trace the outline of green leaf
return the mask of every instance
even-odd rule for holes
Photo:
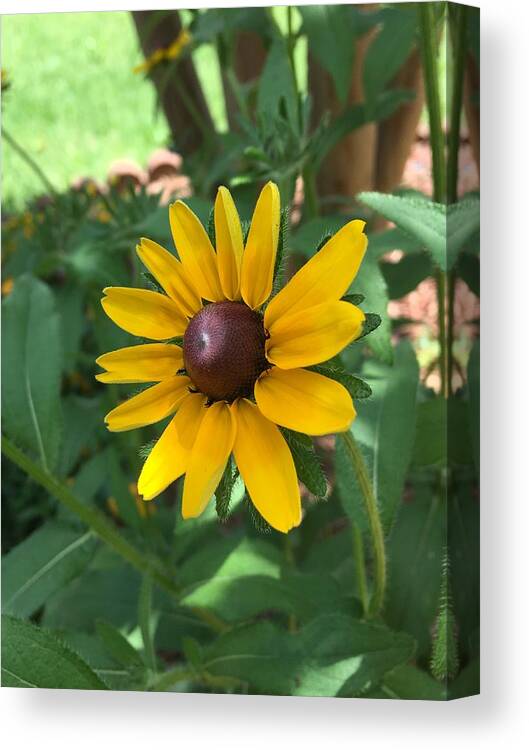
[[[408,8],[402,7],[389,7],[383,9],[383,26],[368,47],[363,66],[363,77],[365,97],[368,103],[375,101],[386,86],[395,76],[410,54],[414,46],[417,27],[417,12],[415,7]]]
[[[387,310],[389,300],[387,286],[381,271],[380,265],[375,258],[371,257],[368,253],[364,258],[358,274],[352,283],[350,291],[363,294],[369,309],[381,318],[381,323],[365,342],[374,354],[382,363],[391,364],[393,360],[393,348],[391,342],[391,325]]]
[[[342,384],[349,392],[353,399],[362,399],[369,398],[372,394],[372,390],[368,383],[364,381],[360,378],[351,374],[342,368],[335,366],[316,365],[308,368],[334,380]]]
[[[52,471],[58,463],[62,429],[60,394],[60,385],[62,365],[61,331],[60,322],[52,292],[44,283],[25,274],[18,278],[12,292],[2,303],[2,417],[4,429],[17,445],[40,459],[43,468]]]
[[[358,415],[351,428],[359,445],[367,465],[386,531],[391,527],[401,501],[405,478],[411,458],[415,436],[416,402],[418,382],[418,365],[411,345],[404,341],[396,349],[393,367],[371,361],[367,363],[363,374],[368,379],[373,391],[372,398],[358,404]],[[365,529],[366,524],[360,492],[357,481],[341,441],[337,442],[336,454],[337,482],[342,503],[349,517]]]
[[[96,631],[108,652],[116,662],[128,669],[136,669],[145,670],[145,665],[140,655],[123,634],[114,626],[100,619],[96,624]]]
[[[457,275],[466,283],[469,288],[476,296],[480,297],[480,261],[477,256],[466,252],[461,252],[458,259],[457,266]]]
[[[427,466],[431,465],[446,466],[447,462],[451,465],[467,465],[472,463],[468,425],[468,411],[467,404],[460,399],[452,398],[447,401],[442,396],[420,403],[417,407],[417,417],[416,436],[412,461],[414,466]]]
[[[397,225],[401,229],[423,244],[430,253],[437,266],[444,271],[449,270],[453,267],[462,248],[479,228],[479,200],[473,198],[448,206],[407,196],[400,196],[371,192],[364,192],[357,195],[358,200]]]
[[[101,425],[101,403],[99,398],[88,398],[71,394],[62,399],[64,426],[64,433],[69,438],[62,443],[59,463],[57,469],[57,475],[63,477],[67,476],[78,461],[83,449],[92,448],[95,442],[94,434]]]
[[[439,701],[447,699],[447,693],[446,686],[436,681],[426,672],[414,666],[407,664],[398,667],[387,674],[384,678],[382,685],[371,692],[367,693],[364,697],[405,700],[420,700]]]
[[[80,532],[65,525],[50,521],[28,537],[6,555],[2,561],[2,612],[27,618],[48,601],[49,597],[57,592],[82,573],[90,561],[97,545],[97,541],[91,532]]]
[[[260,116],[266,119],[274,116],[279,112],[282,101],[286,109],[289,122],[297,133],[298,128],[297,105],[297,95],[292,70],[290,65],[286,43],[283,38],[276,38],[269,51],[263,71],[260,78],[257,96],[257,110]]]
[[[357,695],[378,682],[386,672],[409,660],[413,654],[413,640],[404,634],[392,632],[383,626],[362,622],[343,615],[321,615],[292,636],[269,622],[263,622],[237,628],[221,636],[207,651],[204,667],[210,674],[238,679],[247,684],[253,692],[286,695],[320,696]]]
[[[297,434],[283,427],[282,432],[288,444],[294,460],[297,475],[299,479],[311,493],[317,497],[324,497],[327,492],[327,482],[319,459],[314,450],[313,446],[308,447],[297,438]]]
[[[59,312],[62,336],[62,343],[64,355],[64,371],[69,372],[74,372],[81,348],[80,343],[87,324],[85,313],[86,302],[82,291],[77,284],[69,283],[57,290],[55,295],[57,308]]]
[[[302,31],[307,35],[310,52],[333,79],[337,94],[343,105],[346,101],[349,91],[355,53],[354,35],[357,31],[355,23],[354,9],[347,5],[316,5],[312,6],[302,6],[298,8],[303,20]]]
[[[425,279],[433,275],[434,271],[432,261],[428,254],[424,252],[405,254],[399,262],[381,262],[381,269],[388,288],[388,294],[390,299],[399,299],[412,291]]]
[[[413,485],[405,503],[401,507],[387,543],[387,557],[391,565],[391,574],[388,578],[384,612],[385,620],[390,627],[410,633],[417,642],[417,658],[427,665],[431,650],[431,634],[437,611],[441,573],[441,563],[447,536],[447,507],[436,486],[429,479]]]
[[[7,687],[18,687],[80,689],[92,690],[107,689],[105,685],[90,667],[75,653],[50,632],[29,623],[3,614],[2,619],[2,686]]]

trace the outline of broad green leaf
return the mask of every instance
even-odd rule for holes
[[[447,400],[442,397],[438,397],[421,403],[417,407],[417,415],[416,436],[412,462],[415,467],[432,465],[445,466],[447,462],[451,465],[467,465],[472,463],[468,424],[468,406],[464,401],[454,398]]]
[[[86,328],[87,322],[85,315],[85,309],[86,302],[82,291],[79,286],[72,283],[69,283],[56,291],[56,303],[60,318],[64,359],[64,370],[69,373],[75,370],[81,348],[80,344],[82,336]]]
[[[437,266],[443,271],[450,270],[454,265],[461,250],[479,228],[479,199],[470,198],[449,206],[416,198],[371,192],[364,192],[357,196],[358,200],[397,225],[401,229],[423,244],[430,253]]]
[[[78,460],[83,449],[89,449],[94,447],[94,434],[97,428],[102,425],[101,403],[99,398],[87,398],[72,394],[62,399],[64,426],[64,433],[68,438],[63,440],[59,464],[57,470],[57,474],[62,477],[68,476]]]
[[[277,114],[283,100],[291,127],[298,130],[297,104],[297,96],[292,71],[289,60],[286,42],[281,38],[276,38],[269,51],[263,71],[260,77],[259,86],[257,94],[257,111],[263,118],[270,118]]]
[[[111,656],[120,664],[128,669],[144,669],[145,665],[140,655],[121,631],[112,625],[100,619],[96,624],[97,633]]]
[[[378,502],[384,525],[387,530],[391,527],[401,501],[406,474],[411,460],[415,436],[416,404],[418,381],[418,365],[412,347],[407,343],[402,343],[395,349],[395,362],[392,367],[374,362],[368,362],[363,373],[372,388],[373,394],[371,398],[357,404],[358,415],[351,428],[365,459],[376,498]],[[347,515],[365,529],[366,525],[359,487],[342,442],[338,439],[336,454],[337,481],[341,500]]]
[[[144,665],[133,666],[135,665],[124,666],[120,661],[115,659],[101,639],[94,635],[78,631],[68,631],[61,634],[62,639],[71,648],[87,663],[101,680],[112,690],[146,690],[147,672]]]
[[[457,274],[459,278],[463,280],[474,294],[479,297],[480,295],[480,261],[478,256],[463,251],[459,256],[457,264]]]
[[[417,10],[413,7],[388,7],[383,10],[383,24],[368,48],[363,65],[363,79],[365,95],[368,103],[375,101],[377,97],[392,80],[409,56],[414,46],[417,28]]]
[[[2,619],[2,686],[7,687],[81,689],[92,690],[107,689],[106,686],[85,661],[50,632],[24,621],[3,614]]]
[[[402,505],[387,543],[387,556],[391,566],[384,608],[385,620],[390,627],[410,633],[417,642],[417,658],[427,664],[431,651],[431,634],[437,611],[441,574],[442,557],[446,543],[447,525],[446,507],[439,491],[431,479],[427,478],[420,483],[414,483],[406,500]]]
[[[347,5],[314,5],[310,6],[302,6],[298,8],[303,20],[302,31],[307,35],[310,52],[333,79],[337,94],[343,105],[346,101],[349,91],[355,54],[355,35],[358,31],[355,22],[354,9]]]
[[[27,618],[48,601],[49,597],[59,591],[82,572],[91,560],[97,544],[97,540],[90,531],[82,532],[50,520],[2,558],[2,612]]]
[[[363,261],[358,274],[354,280],[349,291],[363,294],[365,298],[365,306],[372,312],[380,316],[381,323],[365,342],[380,361],[390,365],[393,360],[393,350],[391,342],[391,325],[387,310],[389,300],[387,287],[379,264],[376,259],[370,256],[368,251]]]
[[[388,295],[390,299],[399,299],[412,291],[425,279],[433,275],[434,271],[432,261],[428,254],[424,252],[406,254],[397,262],[381,262],[381,269],[388,288]]]
[[[382,684],[373,691],[366,693],[363,697],[404,700],[423,700],[436,701],[447,700],[447,690],[445,685],[436,681],[426,672],[409,664],[397,667],[385,676]]]
[[[25,275],[18,278],[12,292],[2,303],[2,418],[4,429],[16,444],[38,458],[45,469],[53,470],[58,463],[62,431],[60,392],[61,369],[63,364],[60,323],[53,295],[47,285],[37,279]]]
[[[343,615],[321,615],[293,635],[267,621],[237,628],[220,637],[207,651],[204,667],[211,674],[239,679],[253,692],[286,695],[324,696],[356,695],[377,683],[386,672],[409,660],[413,654],[413,640],[404,634],[392,632],[383,626],[362,622]]]

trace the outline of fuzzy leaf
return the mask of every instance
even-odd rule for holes
[[[283,427],[282,432],[290,448],[294,461],[298,478],[306,487],[311,493],[317,497],[325,497],[327,490],[327,483],[321,465],[320,461],[314,450],[313,446],[308,447],[299,440],[296,433]]]

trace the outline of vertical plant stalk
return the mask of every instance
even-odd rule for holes
[[[462,111],[466,52],[467,54],[467,7],[462,6],[448,6],[450,39],[452,44],[453,74],[451,85],[450,118],[448,141],[447,170],[447,201],[449,205],[457,202],[458,164],[459,157],[461,117]],[[448,273],[447,285],[448,308],[447,312],[448,388],[451,394],[451,383],[454,364],[453,353],[453,339],[455,288],[455,275],[453,271]]]
[[[352,521],[352,536],[354,557],[357,580],[358,590],[363,610],[364,616],[367,617],[369,609],[369,601],[367,585],[367,579],[365,565],[364,545],[361,531],[357,524]]]
[[[57,193],[55,188],[44,172],[34,159],[30,155],[9,133],[3,126],[1,132],[2,136],[5,140],[19,155],[35,173],[49,192],[54,195]]]
[[[443,128],[439,84],[438,43],[434,3],[425,3],[420,5],[418,10],[421,42],[421,49],[426,99],[430,130],[430,141],[432,160],[433,200],[439,203],[446,202],[446,192],[445,141]],[[449,390],[448,377],[448,354],[446,330],[446,274],[439,268],[436,273],[438,308],[438,317],[440,356],[441,391],[446,398]]]
[[[377,502],[363,457],[351,431],[340,433],[343,440],[360,488],[369,525],[374,561],[374,590],[369,604],[368,615],[372,617],[379,615],[383,605],[386,585],[386,561],[384,535]]]

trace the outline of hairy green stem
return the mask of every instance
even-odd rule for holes
[[[384,535],[377,502],[363,457],[351,431],[350,430],[341,434],[360,488],[370,530],[374,561],[374,588],[369,607],[368,615],[372,617],[377,616],[383,608],[386,583],[386,563]]]
[[[367,618],[369,610],[369,601],[365,563],[364,545],[361,531],[357,524],[353,522],[352,525],[353,549],[357,582],[358,590],[364,614]]]
[[[425,89],[430,131],[430,142],[432,161],[433,200],[440,203],[446,200],[445,140],[443,128],[439,83],[438,48],[438,37],[435,14],[435,3],[422,3],[418,10],[419,16],[422,59]],[[436,274],[438,309],[438,318],[440,353],[441,392],[447,398],[449,388],[448,379],[448,352],[446,330],[446,273],[439,268]]]
[[[53,194],[58,193],[49,179],[41,168],[25,149],[18,143],[4,127],[2,127],[1,132],[3,137],[6,141],[11,146],[36,174],[49,192]]]
[[[150,574],[157,585],[173,596],[178,597],[180,590],[172,575],[165,570],[158,560],[145,554],[122,536],[119,532],[100,511],[81,502],[66,485],[45,470],[16,446],[7,437],[2,436],[1,445],[2,453],[37,483],[52,495],[85,524],[115,552],[131,565],[143,574]],[[227,629],[227,625],[214,614],[201,608],[189,608],[194,614],[214,630],[221,632]]]

